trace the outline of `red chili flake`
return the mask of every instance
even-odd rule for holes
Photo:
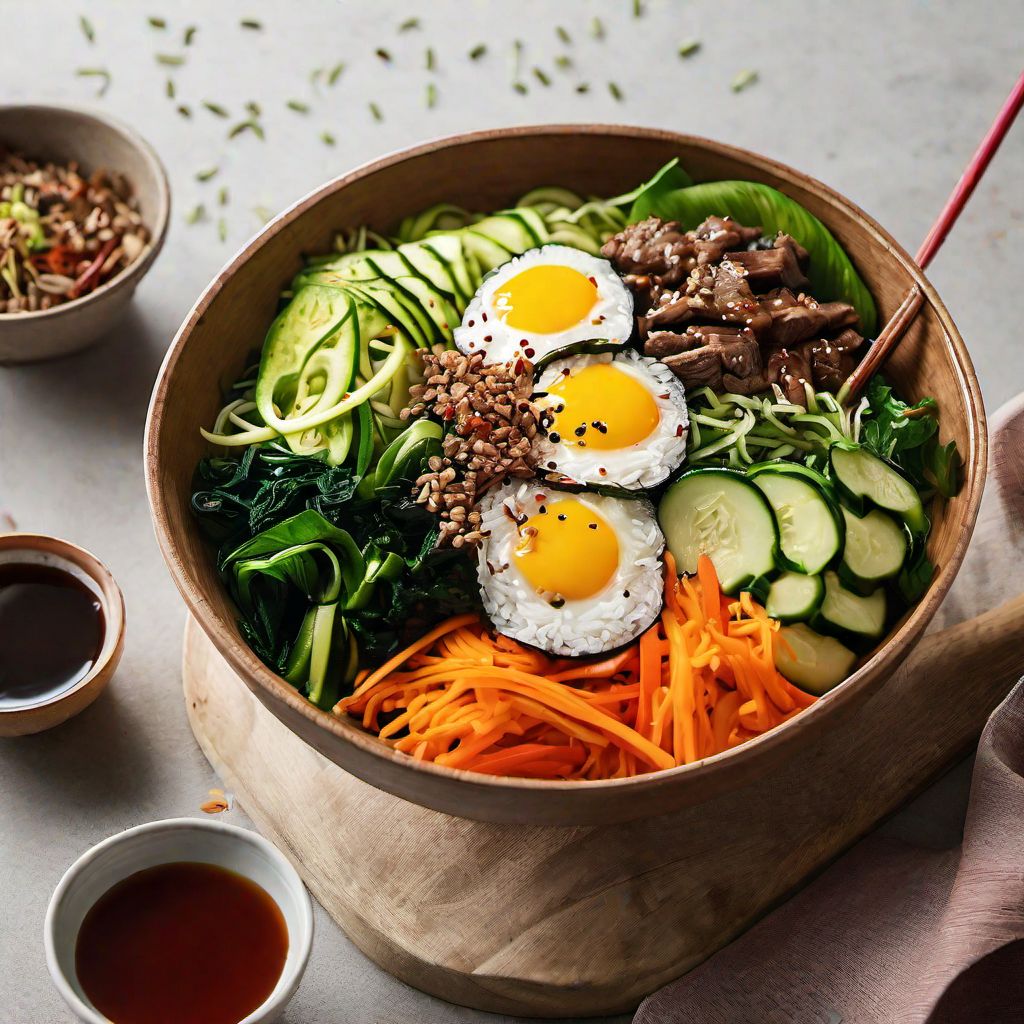
[[[684,431],[684,427],[681,423],[677,425],[676,432],[676,436],[679,437],[683,436]]]
[[[546,499],[546,495],[542,494],[537,494],[534,499],[539,503],[543,503]]]
[[[515,362],[513,369],[516,376],[520,375],[524,373],[526,369],[526,365],[524,359],[519,358]]]
[[[589,275],[588,280],[596,289],[597,285],[596,277],[590,276]]]
[[[455,409],[454,405],[450,404],[446,406],[442,415],[444,420],[447,421],[451,420],[455,414]]]
[[[527,358],[533,358],[535,354],[535,350],[528,347],[524,349],[524,353]]]
[[[486,312],[482,312],[481,314],[481,318],[483,322],[487,322],[488,318]]]
[[[603,476],[607,475],[607,469],[603,467],[599,467],[599,474]]]
[[[491,342],[493,336],[491,335],[487,335],[483,337],[483,341],[486,342]]]
[[[467,322],[467,326],[471,328],[475,325],[475,321],[471,319]]]

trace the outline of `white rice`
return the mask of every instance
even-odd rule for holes
[[[487,496],[481,504],[483,530],[489,533],[479,548],[478,575],[484,608],[498,632],[560,656],[592,655],[615,649],[635,639],[651,625],[661,610],[663,597],[661,553],[665,544],[651,505],[646,499],[621,499],[588,492],[574,495],[531,483],[511,483]],[[517,569],[515,550],[521,539],[515,520],[538,512],[540,494],[550,504],[567,497],[589,505],[615,529],[619,547],[619,565],[614,577],[601,592],[584,600],[568,600],[558,609],[536,590]]]
[[[538,380],[537,389],[541,394],[554,385],[567,371],[578,372],[596,363],[612,363],[641,383],[651,396],[659,412],[659,424],[642,442],[619,449],[603,450],[578,446],[574,437],[562,437],[558,443],[552,443],[547,434],[537,440],[537,459],[542,471],[556,473],[579,483],[613,485],[630,490],[651,488],[660,484],[685,460],[689,423],[684,387],[667,365],[628,349],[613,355],[609,353],[575,356],[559,360],[546,368]],[[537,401],[539,408],[558,407],[558,397],[542,395]]]

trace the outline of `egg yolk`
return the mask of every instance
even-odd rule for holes
[[[620,369],[613,363],[594,363],[578,371],[565,375],[548,388],[549,394],[556,400],[552,408],[556,410],[552,429],[562,443],[604,451],[624,448],[642,442],[654,431],[660,421],[660,412],[653,398],[645,386],[632,375]]]
[[[521,540],[516,549],[517,566],[537,592],[552,593],[568,600],[582,600],[598,594],[613,578],[619,563],[619,545],[615,531],[605,519],[580,501],[573,499],[564,499],[545,504],[520,527]]]
[[[585,319],[593,308],[598,296],[596,284],[577,270],[561,265],[538,265],[523,271],[509,280],[494,295],[494,307],[498,314],[510,328],[529,334],[552,334],[571,328]]]

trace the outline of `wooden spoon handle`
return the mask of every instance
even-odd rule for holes
[[[964,678],[981,674],[993,685],[978,686],[979,693],[995,693],[1000,700],[1007,691],[1007,685],[1024,674],[1024,593],[977,616],[923,638],[898,671],[900,675],[911,674],[934,680],[934,697],[937,704],[942,704],[944,692],[964,686]]]

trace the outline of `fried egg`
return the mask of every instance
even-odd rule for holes
[[[609,262],[564,245],[548,245],[529,251],[499,267],[485,279],[468,306],[460,326],[454,330],[455,345],[465,354],[483,351],[489,363],[510,362],[521,357],[538,364],[571,347],[594,341],[608,348],[625,344],[633,328],[633,304],[631,295]]]
[[[622,499],[586,492],[578,494],[547,488],[532,482],[514,482],[488,495],[481,504],[483,540],[478,553],[478,576],[484,608],[498,632],[557,655],[579,656],[604,652],[628,643],[649,627],[662,609],[661,554],[665,541],[647,499]]]
[[[663,363],[630,350],[614,354],[606,353],[568,357],[550,364],[539,377],[536,405],[549,413],[545,434],[538,440],[536,450],[540,471],[584,484],[606,484],[628,489],[651,488],[664,481],[686,458],[688,419],[684,388],[670,369]]]

